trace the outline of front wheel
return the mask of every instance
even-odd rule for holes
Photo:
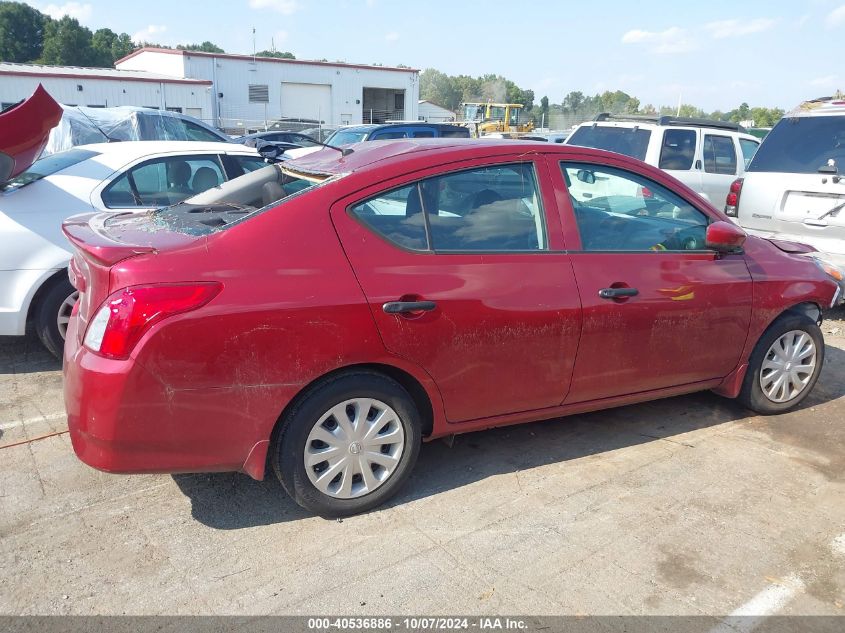
[[[758,413],[767,415],[786,411],[798,405],[812,390],[819,376],[824,360],[824,342],[822,333],[817,323],[805,314],[789,313],[778,318],[761,337],[751,356],[748,368],[738,400],[748,408]]]
[[[346,516],[366,511],[379,505],[397,492],[409,475],[417,458],[421,441],[420,415],[412,399],[401,385],[380,373],[360,371],[340,375],[314,387],[287,413],[271,455],[273,468],[285,489],[299,505],[321,516],[330,517]]]

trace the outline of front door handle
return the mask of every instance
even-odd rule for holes
[[[434,310],[437,304],[433,301],[397,301],[395,302],[388,302],[383,304],[383,311],[388,314],[399,314],[411,312],[430,311]]]
[[[637,296],[640,292],[635,288],[621,287],[619,288],[604,288],[598,291],[599,297],[605,299],[616,299]]]

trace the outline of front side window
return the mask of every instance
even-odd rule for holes
[[[175,204],[223,183],[226,179],[218,157],[214,155],[203,155],[199,156],[168,156],[147,161],[133,167],[113,181],[102,193],[103,204],[108,208],[161,207]]]
[[[379,195],[351,208],[350,212],[372,230],[402,248],[443,252],[516,252],[546,250],[547,242],[539,191],[532,164],[514,164],[479,168],[428,178],[417,183]]]
[[[568,144],[606,150],[626,155],[644,161],[651,134],[651,131],[635,127],[622,127],[595,125],[584,125],[577,129],[566,142]]]
[[[582,249],[586,251],[670,251],[701,250],[705,248],[705,235],[708,222],[707,216],[687,202],[661,185],[636,174],[618,169],[588,164],[562,163],[561,167],[570,197],[582,243]]]
[[[735,175],[737,168],[737,156],[732,138],[727,136],[720,136],[705,134],[702,147],[705,172],[710,173],[728,175]]]
[[[334,133],[327,139],[326,144],[334,147],[338,147],[345,145],[357,143],[365,140],[368,132],[366,130],[362,131],[347,131],[339,130]]]
[[[407,131],[403,130],[396,130],[392,131],[388,131],[378,132],[372,135],[371,140],[385,140],[405,138],[407,137]]]
[[[669,170],[690,170],[693,164],[696,142],[696,131],[683,129],[667,129],[664,134],[658,168]]]

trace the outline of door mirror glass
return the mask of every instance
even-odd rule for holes
[[[717,221],[708,226],[706,232],[706,247],[721,253],[727,253],[738,252],[742,247],[746,239],[747,235],[740,227],[730,222],[722,221]]]

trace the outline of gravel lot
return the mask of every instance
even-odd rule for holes
[[[824,324],[828,358],[818,386],[800,410],[777,417],[755,417],[732,402],[708,393],[458,437],[452,449],[441,441],[424,445],[413,479],[387,508],[339,522],[308,516],[288,499],[275,479],[257,483],[244,475],[114,476],[91,470],[76,459],[65,433],[59,366],[31,339],[0,339],[0,498],[0,614],[728,614],[755,600],[774,613],[845,615],[845,324],[842,309]]]

